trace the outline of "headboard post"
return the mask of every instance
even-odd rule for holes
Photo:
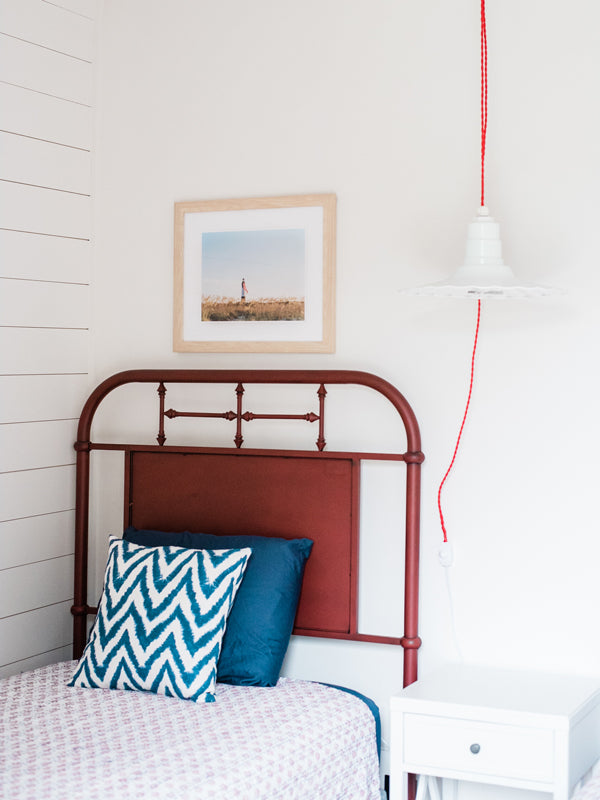
[[[76,538],[75,543],[74,590],[73,603],[71,610],[73,617],[73,651],[80,654],[83,650],[86,640],[87,617],[89,610],[87,603],[88,528],[89,502],[89,467],[90,455],[89,442],[78,441],[74,446],[77,452],[76,461],[76,499],[75,522]]]
[[[420,466],[423,461],[423,454],[419,451],[406,454],[407,468],[406,534],[405,551],[405,593],[404,626],[405,633],[401,642],[404,649],[404,687],[417,680],[417,666],[418,650],[421,644],[418,634],[419,551],[420,509]]]

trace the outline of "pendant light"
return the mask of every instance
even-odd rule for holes
[[[438,553],[441,566],[450,566],[453,562],[452,548],[448,539],[441,501],[442,489],[454,465],[469,409],[473,387],[475,364],[481,316],[481,301],[485,298],[510,298],[541,297],[557,293],[555,288],[527,283],[518,279],[511,268],[503,262],[499,225],[490,215],[485,202],[485,165],[488,112],[488,65],[486,11],[485,0],[480,0],[481,86],[480,204],[476,216],[469,224],[464,262],[451,277],[444,281],[404,291],[411,294],[473,298],[477,300],[475,335],[472,348],[468,396],[460,428],[450,464],[439,485],[437,497],[438,510],[443,537],[443,541]]]
[[[556,290],[551,287],[527,283],[517,278],[510,266],[506,265],[503,260],[499,225],[490,214],[485,203],[485,165],[488,107],[487,52],[487,34],[485,0],[481,0],[480,20],[481,58],[481,176],[480,205],[475,217],[468,226],[464,263],[447,279],[437,283],[403,290],[405,294],[482,298],[537,297],[555,294]]]
[[[482,204],[479,208],[476,216],[468,225],[465,257],[462,265],[446,280],[409,290],[409,294],[479,298],[540,297],[555,294],[557,289],[547,286],[527,283],[519,280],[511,268],[503,262],[499,225],[489,214],[488,208]]]

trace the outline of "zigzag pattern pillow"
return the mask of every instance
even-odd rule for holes
[[[228,615],[251,553],[251,548],[235,550],[192,550],[176,547],[144,547],[112,537],[110,543],[103,591],[96,620],[86,648],[68,685],[75,687],[120,689],[146,691],[202,702],[214,701],[217,663]]]

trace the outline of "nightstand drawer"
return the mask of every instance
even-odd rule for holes
[[[432,774],[441,774],[439,770],[446,770],[450,773],[467,773],[472,779],[478,776],[519,779],[543,782],[552,781],[554,772],[554,736],[551,730],[542,729],[407,713],[403,717],[402,744],[403,762],[416,772],[432,769]]]

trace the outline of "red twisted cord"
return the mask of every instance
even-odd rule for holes
[[[467,402],[451,462],[439,486],[437,499],[438,507],[444,542],[448,542],[443,512],[441,505],[441,493],[445,482],[454,464],[465,424],[470,404],[474,379],[474,370],[480,323],[481,309],[481,299],[477,300],[477,320],[471,360],[470,382]]]
[[[481,0],[480,15],[481,77],[481,186],[480,205],[485,206],[485,160],[488,114],[488,70],[487,47],[486,13],[485,0]],[[481,309],[481,300],[478,298],[477,313],[477,319],[471,361],[470,381],[467,401],[459,432],[450,464],[438,488],[437,502],[441,526],[443,533],[443,541],[448,542],[447,533],[441,503],[441,495],[443,487],[454,465],[467,417],[471,399],[474,379],[474,370],[480,323]]]
[[[486,15],[485,0],[481,0],[481,31],[480,35],[481,53],[481,192],[480,205],[485,206],[485,162],[488,108],[488,79],[487,46]]]

